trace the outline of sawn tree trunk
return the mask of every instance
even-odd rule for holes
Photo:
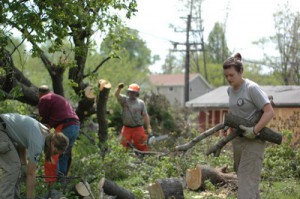
[[[156,181],[156,183],[150,184],[148,188],[150,197],[152,199],[171,199],[169,198],[176,199],[184,199],[184,195],[183,188],[182,184],[179,179],[175,178],[169,178],[167,179],[161,179]]]
[[[231,184],[231,185],[236,187],[237,185],[237,177],[236,173],[232,172],[233,173],[226,173],[227,166],[226,168],[226,166],[219,168],[213,168],[209,166],[205,165],[197,165],[196,167],[192,169],[188,169],[186,172],[186,178],[185,176],[187,187],[190,189],[195,191],[201,189],[205,190],[205,183],[208,179],[213,185],[218,186],[222,186],[226,184]]]
[[[98,189],[102,192],[102,191],[106,194],[111,196],[115,196],[116,199],[133,199],[135,198],[133,194],[127,190],[122,187],[118,186],[117,184],[112,181],[109,180],[105,178],[102,178],[99,183],[98,185]]]

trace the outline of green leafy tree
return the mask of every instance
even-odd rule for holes
[[[97,73],[100,67],[107,61],[115,57],[119,49],[119,44],[126,35],[126,30],[124,30],[120,16],[115,14],[122,10],[129,19],[136,11],[136,0],[123,1],[83,0],[45,1],[41,0],[27,1],[14,1],[4,0],[0,2],[0,17],[1,25],[0,38],[1,42],[0,55],[0,65],[5,72],[0,82],[3,95],[1,99],[15,99],[32,105],[36,105],[38,101],[37,88],[16,66],[11,54],[16,51],[20,44],[26,41],[30,43],[30,52],[41,61],[35,68],[43,67],[49,74],[54,92],[64,96],[64,73],[67,71],[68,86],[72,88],[75,94],[78,96],[79,104],[77,112],[82,119],[90,114],[86,110],[92,110],[92,103],[82,94],[87,85],[87,78]],[[111,49],[115,52],[110,53],[98,64],[94,64],[94,70],[87,72],[86,67],[88,55],[95,48],[95,40],[100,40],[99,35],[105,36],[115,42]],[[22,39],[19,45],[15,45],[15,49],[11,50],[5,47],[12,42],[10,40],[12,34],[17,31],[20,34]],[[16,97],[11,95],[12,91],[17,88],[21,91],[20,95]],[[53,54],[58,55],[59,59],[51,59]],[[64,46],[69,46],[67,51]]]
[[[136,64],[132,66],[138,70],[138,71],[142,71],[148,73],[150,72],[148,68],[148,66],[152,64],[156,61],[156,57],[151,55],[151,50],[146,46],[146,42],[141,39],[138,34],[138,31],[133,29],[127,29],[128,37],[124,39],[118,44],[119,48],[118,55],[120,59],[135,60]],[[109,53],[114,51],[113,46],[114,41],[110,38],[107,38],[102,42],[101,47],[101,54],[109,54]]]
[[[269,66],[274,71],[274,75],[279,76],[281,80],[285,85],[294,84],[300,84],[300,55],[300,42],[299,38],[300,30],[300,13],[291,11],[289,4],[284,4],[274,15],[274,21],[276,33],[268,38],[263,38],[258,41],[253,43],[261,46],[265,50],[267,50],[269,45],[270,46],[278,51],[277,55],[271,56],[265,51],[264,56],[265,57],[264,61],[265,65]]]
[[[162,68],[163,74],[171,74],[178,73],[182,71],[182,66],[180,62],[176,57],[175,55],[170,52],[165,59],[165,61],[163,65],[162,64]]]
[[[214,63],[223,63],[224,60],[229,57],[229,51],[226,40],[225,33],[224,29],[221,24],[217,22],[214,26],[212,30],[209,34],[208,39],[208,43],[206,48],[207,50],[207,54],[210,61]]]

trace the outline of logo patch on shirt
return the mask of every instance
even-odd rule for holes
[[[237,105],[240,106],[244,105],[244,100],[241,98],[240,97],[237,101]]]
[[[40,153],[37,153],[34,157],[35,161],[38,162],[40,158]]]

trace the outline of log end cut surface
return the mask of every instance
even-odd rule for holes
[[[186,177],[185,177],[186,179],[187,187],[192,190],[198,190],[201,186],[201,170],[199,170],[199,168],[195,167],[197,168],[188,169],[186,172]]]

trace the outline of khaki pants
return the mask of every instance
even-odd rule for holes
[[[260,199],[259,185],[261,178],[261,172],[263,164],[264,153],[265,147],[265,142],[257,139],[253,140],[250,140],[246,138],[237,137],[239,138],[234,139],[232,143],[233,144],[234,160],[234,169],[237,173],[238,177],[238,199]]]
[[[19,157],[15,147],[10,139],[4,130],[1,124],[0,125],[0,174],[1,172],[0,181],[0,199],[11,199],[18,198],[18,182],[20,174],[20,171],[21,165]]]

